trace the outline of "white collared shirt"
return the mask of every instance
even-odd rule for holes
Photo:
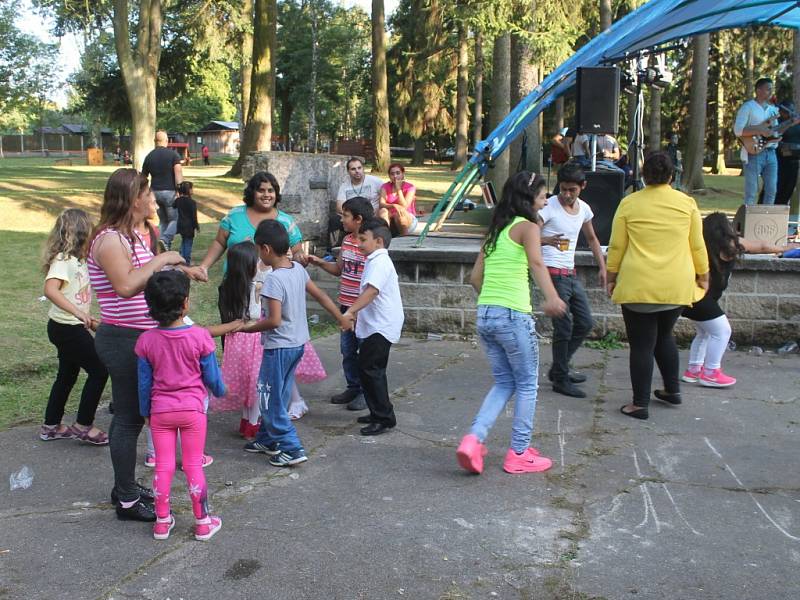
[[[397,273],[386,249],[377,249],[367,257],[362,276],[360,288],[361,294],[369,284],[378,290],[378,295],[365,307],[358,312],[355,330],[356,338],[365,339],[377,332],[390,342],[395,344],[399,341],[404,320],[404,314]]]

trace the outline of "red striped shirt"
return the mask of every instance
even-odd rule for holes
[[[349,307],[355,302],[359,295],[360,291],[360,285],[363,271],[366,260],[366,256],[359,250],[357,238],[355,234],[350,233],[344,237],[341,248],[342,267],[339,296],[339,303],[344,306]]]
[[[90,281],[96,296],[100,310],[102,322],[112,325],[137,329],[150,329],[156,327],[158,323],[149,316],[149,310],[142,291],[130,298],[123,298],[117,295],[103,270],[94,260],[94,245],[103,237],[110,234],[116,234],[130,253],[131,264],[137,269],[151,261],[155,257],[138,233],[134,232],[134,243],[132,248],[129,240],[116,229],[109,228],[100,232],[92,242],[87,260]]]

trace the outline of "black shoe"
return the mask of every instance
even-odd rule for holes
[[[624,415],[630,417],[641,420],[647,420],[649,417],[649,412],[647,408],[641,407],[629,412],[624,410],[627,405],[625,405],[620,408],[620,412]]]
[[[583,383],[587,380],[587,376],[585,374],[575,371],[570,371],[568,375],[569,381],[572,383]],[[553,377],[552,366],[548,373],[548,380],[553,383],[554,380],[554,375]]]
[[[344,391],[331,397],[330,402],[333,404],[347,404],[359,395],[361,392],[349,388]]]
[[[352,411],[358,411],[365,410],[368,408],[363,394],[360,394],[357,396],[347,404],[346,409]]]
[[[357,423],[364,424],[369,424],[374,422],[373,417],[370,415],[362,415],[364,416],[360,416],[356,419]]]
[[[116,505],[116,510],[117,518],[121,520],[131,520],[148,522],[152,522],[156,521],[156,516],[153,504],[144,502],[141,499],[129,508],[124,508],[120,505]]]
[[[137,483],[136,482],[135,487],[137,492],[138,492],[140,499],[147,503],[153,503],[155,498],[153,490]],[[116,507],[119,503],[119,499],[115,488],[112,488],[111,495],[111,503]]]
[[[565,381],[563,382],[554,382],[552,387],[555,392],[568,396],[578,398],[586,398],[586,393],[570,381]]]
[[[680,393],[669,393],[664,390],[657,389],[653,392],[655,397],[660,400],[668,403],[672,405],[680,405],[682,402],[682,398]]]
[[[394,426],[390,426],[382,423],[376,423],[374,422],[362,428],[361,427],[360,432],[362,436],[373,436],[382,434],[387,432],[391,430]]]

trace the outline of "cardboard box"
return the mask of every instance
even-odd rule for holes
[[[732,226],[739,236],[751,241],[762,241],[774,244],[783,245],[787,243],[789,212],[789,205],[754,205],[750,206],[742,205],[737,211]]]

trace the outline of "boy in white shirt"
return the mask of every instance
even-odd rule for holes
[[[370,413],[356,420],[367,425],[360,430],[361,435],[370,436],[385,433],[397,425],[394,411],[389,397],[386,371],[391,345],[399,341],[404,320],[404,315],[397,274],[387,250],[391,241],[391,233],[386,223],[379,219],[370,219],[362,223],[359,234],[359,248],[367,258],[360,283],[360,295],[343,316],[355,324],[355,333],[359,343],[358,361],[362,389]]]
[[[587,203],[579,199],[579,194],[586,186],[585,173],[579,165],[566,164],[558,172],[559,195],[549,198],[544,208],[538,212],[542,229],[542,256],[559,296],[570,309],[561,317],[553,318],[553,364],[547,376],[553,384],[553,390],[564,395],[581,398],[586,396],[585,392],[574,384],[587,380],[584,375],[569,371],[570,360],[592,328],[593,322],[587,295],[576,274],[574,259],[579,234],[583,232],[599,268],[599,281],[604,290],[606,281],[606,269],[602,250],[592,225],[593,212]]]

